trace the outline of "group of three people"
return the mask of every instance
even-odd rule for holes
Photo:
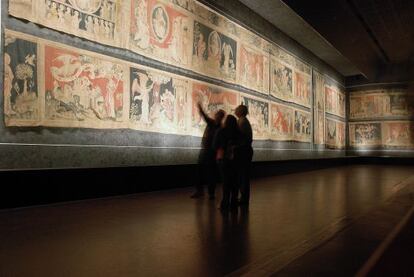
[[[207,123],[202,140],[200,153],[199,157],[200,179],[196,187],[196,191],[191,198],[197,198],[203,195],[203,186],[207,183],[210,199],[215,199],[216,175],[217,169],[219,170],[223,184],[223,197],[220,205],[220,209],[225,210],[236,207],[239,205],[248,206],[250,198],[250,166],[253,154],[252,143],[253,138],[251,125],[249,121],[246,117],[248,113],[248,108],[244,105],[239,105],[235,110],[236,117],[230,114],[227,115],[223,110],[219,110],[215,113],[214,118],[210,118],[205,112],[200,104],[198,104],[199,111],[201,115]],[[241,195],[240,199],[238,199],[239,190]]]

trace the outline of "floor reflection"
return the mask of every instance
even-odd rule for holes
[[[342,228],[337,222],[356,217],[382,203],[394,193],[400,182],[412,174],[412,167],[368,166],[348,166],[260,179],[252,182],[252,200],[249,210],[238,210],[223,214],[217,209],[221,195],[214,200],[206,198],[190,199],[191,189],[185,189],[136,195],[117,198],[0,212],[0,276],[131,276],[146,275],[201,276],[224,275],[267,257],[271,254],[285,252],[328,228]]]

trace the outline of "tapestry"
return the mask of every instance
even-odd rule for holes
[[[193,82],[192,88],[191,99],[191,134],[200,136],[203,134],[206,124],[199,111],[198,104],[201,106],[204,111],[209,117],[214,118],[214,114],[219,110],[224,110],[228,114],[233,114],[236,107],[240,104],[239,99],[239,95],[237,92],[229,90],[205,83],[199,82]]]
[[[311,94],[312,96],[311,87],[311,76],[307,74],[303,73],[299,71],[295,71],[294,75],[294,79],[293,102],[307,107],[310,107],[311,103]]]
[[[247,96],[242,94],[240,95],[241,103],[247,106],[249,111],[248,118],[252,127],[253,131],[253,135],[254,139],[269,139],[269,104],[268,102],[253,96]]]
[[[314,140],[315,144],[322,145],[325,143],[325,105],[324,88],[325,80],[324,76],[316,71],[313,71],[314,77]]]
[[[358,123],[349,123],[349,127],[350,145],[353,146],[378,146],[382,145],[382,126],[381,122],[360,122]]]
[[[38,43],[34,38],[26,37],[19,37],[15,36],[11,33],[6,32],[4,42],[4,80],[3,84],[4,102],[4,111],[5,121],[7,126],[32,126],[38,124],[40,113],[39,92],[37,76],[38,76]]]
[[[294,109],[288,106],[282,104],[272,103],[270,105],[270,137],[272,140],[283,141],[289,141],[294,139]]]
[[[270,94],[277,98],[287,101],[290,101],[293,97],[293,71],[291,67],[278,61],[274,58],[272,58],[271,62],[270,85]]]
[[[302,142],[311,142],[312,138],[312,118],[311,113],[297,110],[295,110],[294,134],[294,140]]]
[[[383,122],[383,144],[387,146],[412,147],[414,146],[414,122],[406,121],[394,121],[388,122]]]
[[[327,117],[326,122],[326,145],[328,148],[332,148],[341,149],[345,147],[345,124],[346,123],[335,120],[329,119]]]
[[[148,69],[144,67],[135,66],[130,68],[129,76],[130,84],[130,88],[129,127],[134,129],[164,133],[181,134],[186,134],[188,124],[187,120],[188,116],[188,109],[190,102],[188,98],[191,87],[191,82],[166,73]]]
[[[121,46],[122,40],[121,14],[122,0],[33,0],[9,0],[9,13],[14,16],[28,20],[56,30],[61,31],[104,44],[116,46]]]
[[[268,75],[269,67],[269,62],[268,58],[265,54],[251,48],[243,44],[240,47],[238,61],[239,59],[238,74],[239,84],[243,85],[243,86],[257,91],[266,94],[268,93],[268,87],[269,73]]]
[[[341,117],[345,117],[345,97],[344,93],[340,91],[338,87],[329,85],[325,85],[325,108],[327,113],[330,113]]]
[[[161,133],[202,136],[204,126],[197,110],[197,103],[200,102],[209,114],[220,108],[234,114],[234,108],[242,102],[248,106],[255,139],[311,142],[313,121],[315,130],[314,137],[316,143],[323,144],[325,137],[325,111],[340,116],[345,116],[345,97],[336,87],[330,87],[332,96],[324,90],[325,83],[315,84],[315,90],[318,94],[312,95],[312,68],[288,52],[195,0],[48,0],[9,0],[9,13],[14,16],[82,38],[123,49],[128,49],[143,56],[199,74],[202,81],[205,76],[252,90],[254,96],[210,84],[135,64],[26,35],[17,35],[16,42],[5,46],[5,120],[7,126],[45,126],[95,128],[127,128]],[[26,64],[34,72],[24,80],[16,75],[16,64]],[[291,103],[310,108],[313,99],[315,104],[315,118],[309,113],[296,108]],[[396,97],[393,101],[395,112],[402,112],[404,108]],[[17,56],[16,51],[23,51],[19,56],[29,57],[27,62]],[[283,101],[270,102],[269,95]],[[30,92],[21,95],[21,90]]]
[[[44,70],[42,74],[44,86],[44,96],[42,100],[44,103],[44,121],[42,125],[52,126],[71,127],[112,128],[122,127],[122,122],[125,116],[125,111],[124,107],[125,103],[124,95],[125,87],[125,68],[120,61],[115,61],[108,58],[74,49],[65,48],[51,44],[44,46],[44,59],[43,57]]]
[[[194,21],[193,48],[193,57],[192,61],[193,67],[196,71],[223,80],[236,81],[237,55],[237,42],[231,38],[197,21]]]
[[[409,117],[414,115],[414,103],[412,97],[405,92],[399,92],[387,91],[381,90],[383,91],[369,91],[362,93],[351,93],[350,100],[350,119],[382,118],[395,116],[404,117]]]
[[[309,66],[282,49],[204,5],[194,0],[48,0],[9,0],[9,13],[16,17],[25,19],[52,29],[109,46],[132,50],[134,52],[170,65],[177,66],[210,77],[242,86],[267,95],[271,89],[274,96],[283,100],[310,107],[311,91],[311,71]],[[270,71],[270,55],[272,55],[273,67]]]
[[[156,58],[164,62],[186,67],[190,66],[192,43],[192,29],[193,21],[191,17],[173,5],[154,0],[131,0],[130,15],[130,22],[128,42],[129,48],[134,51],[152,57]]]

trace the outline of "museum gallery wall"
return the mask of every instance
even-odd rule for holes
[[[344,148],[346,144],[346,123],[345,116],[346,102],[345,93],[329,78],[327,78],[315,70],[314,71],[313,75],[314,93],[314,141],[315,145],[324,145],[328,148]]]
[[[9,29],[5,30],[4,49],[4,115],[6,126],[31,127],[35,126],[106,129],[130,129],[167,134],[201,136],[205,125],[197,110],[197,102],[210,114],[219,109],[223,109],[228,113],[233,113],[236,106],[242,103],[248,106],[255,140],[292,141],[325,145],[330,148],[345,148],[345,95],[340,85],[333,79],[321,73],[277,45],[266,40],[196,1],[186,0],[44,0],[9,0],[9,12],[12,16],[85,39],[128,51],[232,85],[234,89],[161,70],[66,45]]]
[[[375,148],[398,149],[414,149],[414,123],[413,119],[414,111],[413,99],[406,89],[391,89],[363,90],[354,91],[350,93],[350,103],[349,126],[350,146],[354,148]]]

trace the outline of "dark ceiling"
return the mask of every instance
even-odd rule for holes
[[[287,5],[299,15],[346,57],[362,72],[363,76],[346,76],[350,82],[368,81],[373,82],[395,82],[412,80],[414,69],[414,0],[408,0],[317,0],[308,1],[298,0],[282,0]]]

